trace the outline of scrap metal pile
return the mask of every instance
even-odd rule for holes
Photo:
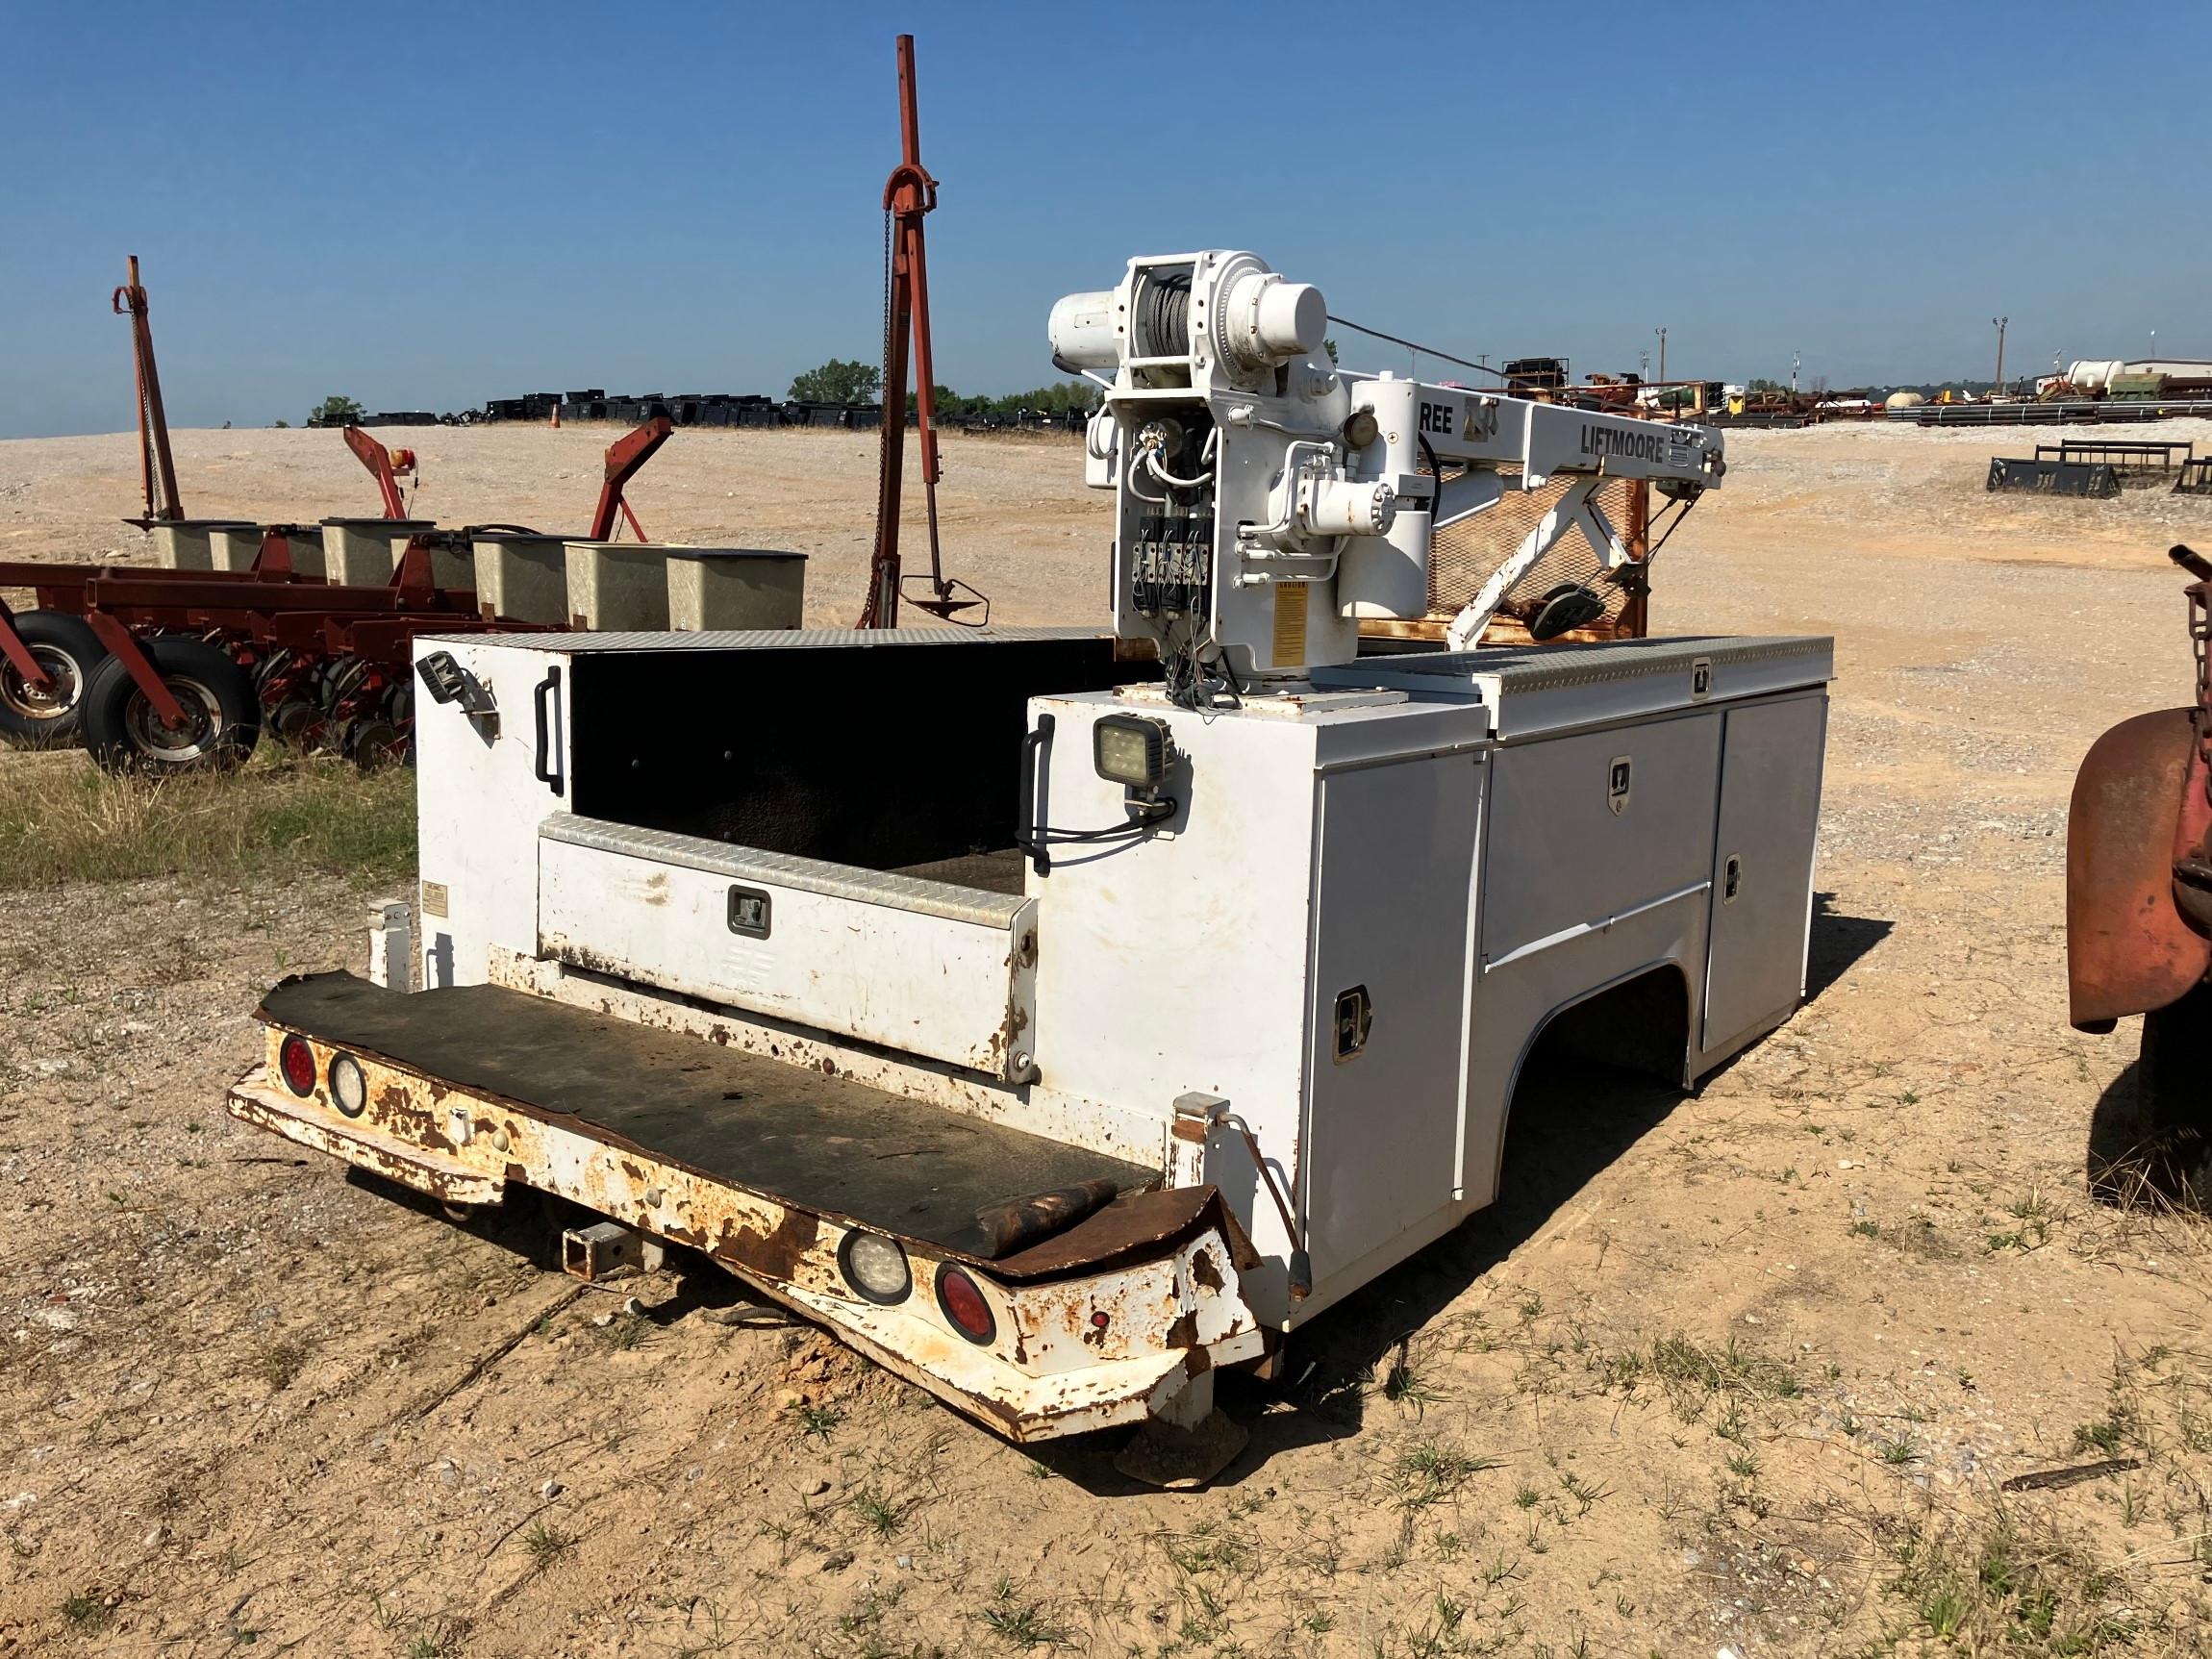
[[[2195,444],[2189,441],[2081,440],[2037,445],[2031,458],[1992,458],[1985,486],[1990,491],[2019,491],[2109,499],[2117,496],[2124,485],[2156,484],[2173,478],[2172,490],[2177,493],[2212,493],[2206,482],[2207,466],[2195,458]]]

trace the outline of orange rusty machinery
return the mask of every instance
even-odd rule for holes
[[[2144,1015],[2137,1093],[2144,1121],[2115,1152],[2170,1194],[2212,1200],[2212,562],[2182,544],[2168,556],[2193,579],[2185,590],[2196,677],[2194,704],[2132,716],[2101,735],[2079,767],[2070,807],[2067,853],[2067,937],[2071,1023],[2087,1033],[2109,1033],[2123,1016]]]
[[[863,628],[896,627],[901,599],[943,619],[979,626],[988,620],[990,600],[968,584],[943,574],[936,494],[941,469],[937,440],[934,369],[930,330],[924,218],[937,205],[938,183],[921,163],[913,37],[901,34],[896,40],[902,158],[886,184],[884,397],[875,537],[867,594],[858,625]],[[909,369],[915,380],[915,402],[931,566],[926,577],[902,573],[899,544]],[[907,593],[909,583],[926,583],[926,590]],[[971,621],[962,614],[979,608],[983,615]]]

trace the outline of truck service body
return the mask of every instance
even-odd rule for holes
[[[419,933],[382,985],[339,973],[286,982],[264,1002],[267,1058],[232,1092],[239,1117],[457,1205],[497,1204],[515,1186],[558,1194],[641,1238],[689,1246],[1011,1439],[1207,1418],[1219,1367],[1268,1363],[1284,1337],[1493,1201],[1516,1080],[1546,1030],[1598,1058],[1656,1064],[1685,1086],[1788,1017],[1801,999],[1832,642],[1823,639],[1663,639],[1360,656],[1359,617],[1422,614],[1428,535],[1558,473],[1571,487],[1517,556],[1520,572],[1573,529],[1607,562],[1620,548],[1587,487],[1623,471],[1687,500],[1722,477],[1717,435],[1338,370],[1321,354],[1320,296],[1238,252],[1137,259],[1120,286],[1055,308],[1054,357],[1111,385],[1087,440],[1087,476],[1114,493],[1114,627],[422,639]],[[1472,641],[1516,576],[1510,564],[1454,628]]]

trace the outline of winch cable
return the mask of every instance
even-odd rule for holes
[[[1145,356],[1182,356],[1189,352],[1188,315],[1193,283],[1188,271],[1147,281],[1142,290],[1137,316],[1139,354]]]
[[[1677,501],[1674,513],[1667,519],[1665,528],[1657,541],[1648,546],[1638,564],[1646,566],[1653,561],[1701,495]]]
[[[1350,320],[1331,314],[1325,319],[1334,324],[1422,355],[1428,355],[1457,365],[1496,376],[1501,381],[1510,381],[1504,370],[1465,359]]]

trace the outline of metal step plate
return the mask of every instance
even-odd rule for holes
[[[690,1170],[812,1211],[987,1260],[1001,1252],[977,1218],[1008,1201],[1102,1179],[1128,1193],[1158,1185],[1156,1171],[830,1075],[493,986],[452,987],[405,995],[343,972],[287,980],[266,994],[260,1016],[268,1024],[375,1058],[470,1095],[512,1102],[617,1147],[632,1146]]]

